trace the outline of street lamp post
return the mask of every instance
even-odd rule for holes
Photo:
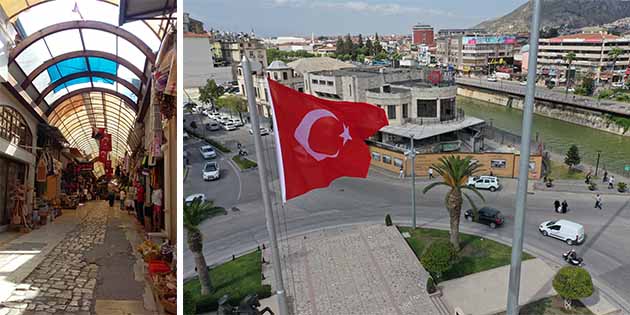
[[[600,160],[601,150],[597,150],[597,158],[596,165],[595,176],[597,176],[598,172],[599,162]]]
[[[411,188],[411,194],[412,216],[412,228],[415,229],[416,227],[416,217],[415,190],[416,192],[415,185],[415,159],[416,153],[414,145],[414,136],[412,133],[410,136],[410,142],[411,148],[410,146],[411,168]]]

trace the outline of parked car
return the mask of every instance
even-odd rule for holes
[[[478,219],[474,220],[474,213],[473,209],[469,209],[465,211],[464,215],[465,219],[469,221],[473,221],[483,224],[489,225],[493,229],[503,224],[505,221],[504,217],[499,210],[493,208],[487,207],[483,207],[478,210]]]
[[[614,87],[621,88],[619,87],[624,87],[624,83],[623,81],[619,81],[617,82],[613,82],[612,85]]]
[[[478,189],[488,189],[493,192],[499,189],[501,186],[498,178],[494,176],[473,176],[475,177],[470,177],[468,180],[468,186],[477,188]]]
[[[202,176],[204,181],[211,180],[219,179],[220,175],[220,171],[218,163],[214,162],[209,162],[204,165],[204,167],[202,171]]]
[[[207,145],[200,147],[200,150],[199,148],[201,154],[204,159],[209,159],[216,158],[216,151],[211,146]]]
[[[519,84],[525,86],[527,85],[527,81],[520,81]]]
[[[497,80],[496,76],[492,75],[487,77],[487,81],[492,82],[497,82]]]
[[[232,118],[230,121],[235,125],[241,127],[239,126],[244,126],[244,123],[240,120],[242,119],[236,118]]]
[[[261,136],[269,135],[270,134],[270,130],[268,128],[260,127],[260,132]],[[250,134],[251,135],[253,135],[253,129],[250,128],[248,131]]]
[[[212,131],[216,131],[221,129],[221,127],[219,123],[213,121],[206,124],[206,129]]]
[[[206,199],[205,194],[199,193],[197,194],[192,194],[185,198],[185,205],[188,206],[192,204],[196,199],[200,199],[202,203],[206,202]]]
[[[229,131],[236,130],[237,128],[237,126],[233,123],[229,121],[223,124],[222,125],[224,130]]]
[[[566,242],[568,245],[581,244],[585,240],[585,236],[584,227],[580,224],[567,220],[562,219],[558,220],[546,221],[540,224],[539,231],[545,236],[556,238]]]

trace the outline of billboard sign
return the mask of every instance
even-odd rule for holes
[[[465,36],[461,38],[464,45],[490,44],[516,44],[516,36]]]

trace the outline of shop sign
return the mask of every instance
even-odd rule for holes
[[[100,140],[100,150],[102,151],[106,151],[108,152],[112,150],[111,138],[111,134],[105,133],[101,139]]]

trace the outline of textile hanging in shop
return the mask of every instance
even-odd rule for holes
[[[56,175],[60,175],[63,167],[63,163],[61,161],[55,160],[54,161],[54,174]]]
[[[129,171],[130,158],[127,151],[126,153],[125,151],[124,164],[124,169],[127,174]]]
[[[98,140],[102,138],[102,137],[105,133],[105,128],[93,128],[92,133],[92,138],[93,138]]]
[[[107,160],[108,162],[108,151],[104,151],[103,150],[99,151],[99,161],[105,163]]]
[[[100,142],[100,146],[99,146],[101,151],[105,151],[109,152],[112,150],[111,135],[112,134],[106,133],[101,137]]]
[[[39,160],[37,165],[36,176],[36,181],[39,182],[46,182],[47,170],[46,163],[42,155]]]
[[[161,150],[163,135],[161,131],[162,130],[155,132],[152,145],[152,153],[153,157],[162,157],[162,150]]]

